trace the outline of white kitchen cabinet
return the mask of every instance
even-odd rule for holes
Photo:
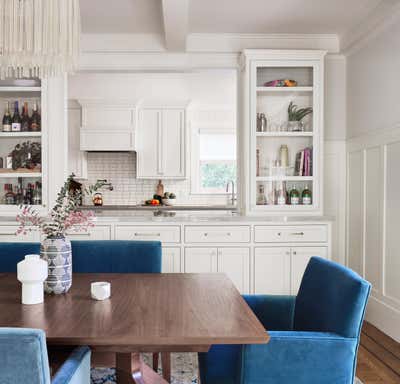
[[[194,247],[186,247],[185,250],[185,260],[184,258],[185,272],[188,273],[206,273],[217,272],[217,248],[213,247],[196,248]]]
[[[254,261],[254,292],[257,294],[297,295],[298,290],[306,267],[311,257],[316,256],[326,258],[328,254],[327,247],[262,247],[255,248]]]
[[[135,150],[135,137],[134,132],[136,120],[136,109],[134,101],[118,100],[78,100],[82,108],[82,123],[80,131],[80,149],[84,151],[131,151]]]
[[[137,132],[137,178],[148,179],[160,179],[164,178],[168,179],[185,178],[185,110],[180,108],[144,108],[139,111],[139,124]]]
[[[187,247],[185,250],[185,272],[188,273],[216,273],[214,272],[225,273],[230,278],[241,293],[249,293],[249,258],[250,253],[249,248],[239,247]]]
[[[91,240],[110,240],[111,238],[111,226],[107,225],[97,225],[91,228],[90,228],[86,231],[75,232],[72,230],[68,231],[67,234],[68,239],[73,240],[80,240],[84,241]]]
[[[16,232],[19,226],[15,225],[2,225],[4,226],[0,226],[0,242],[35,242],[40,241],[40,236],[39,232],[35,230],[31,231],[26,231],[28,232],[24,235],[17,235]]]
[[[284,247],[266,247],[264,248],[255,248],[254,253],[254,294],[289,294],[290,290],[290,248]]]
[[[291,249],[291,284],[290,295],[297,295],[304,272],[309,261],[312,256],[318,256],[323,258],[327,258],[327,247],[295,247]]]
[[[79,105],[73,105],[71,101],[68,110],[68,174],[74,174],[77,179],[87,179],[87,152],[80,150],[80,140],[81,118],[81,109]]]
[[[180,268],[181,260],[181,249],[178,247],[163,247],[162,250],[162,272],[165,273],[178,273],[182,270]]]
[[[241,293],[245,294],[249,294],[250,268],[249,269],[250,261],[250,252],[249,248],[239,247],[232,247],[228,248],[222,247],[224,248],[218,248],[217,255],[217,271],[220,272],[226,273],[229,278],[233,281],[235,285]]]

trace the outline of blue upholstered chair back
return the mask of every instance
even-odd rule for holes
[[[0,328],[0,383],[4,384],[27,383],[35,383],[50,384],[50,376],[45,334],[42,330],[18,328]]]
[[[17,269],[17,263],[24,259],[25,255],[30,254],[40,254],[40,243],[36,243],[30,242],[26,243],[18,242],[6,242],[4,243],[0,243],[0,273],[16,273]]]
[[[370,284],[354,272],[336,263],[317,257],[312,257],[305,271],[298,294],[296,299],[294,321],[294,330],[301,331],[333,332],[345,337],[356,338],[359,336],[367,302],[370,290]]]
[[[156,241],[133,241],[111,240],[103,241],[72,241],[73,271],[81,273],[160,273],[162,256],[161,249],[161,243]]]
[[[72,241],[73,271],[85,273],[160,273],[162,256],[161,243],[154,241],[129,241],[107,240],[105,241]],[[0,272],[16,272],[17,263],[22,260],[26,254],[40,254],[40,243],[0,243]]]

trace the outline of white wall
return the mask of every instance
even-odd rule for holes
[[[400,247],[398,229],[398,222],[400,215],[400,200],[399,196],[400,186],[399,170],[400,160],[400,119],[398,90],[400,89],[400,21],[394,24],[388,25],[380,34],[370,38],[361,48],[349,54],[347,61],[348,137],[348,201],[347,255],[348,264],[372,283],[373,289],[367,312],[367,319],[395,339],[400,342]]]

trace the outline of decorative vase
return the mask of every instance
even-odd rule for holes
[[[64,237],[56,237],[52,238],[46,238],[42,243],[40,253],[42,259],[47,261],[48,265],[48,277],[45,282],[44,285],[45,292],[51,294],[62,294],[68,292],[72,284],[72,259],[71,242]]]

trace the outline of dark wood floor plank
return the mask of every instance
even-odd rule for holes
[[[379,384],[383,383],[388,384],[399,384],[400,380],[400,376],[399,376],[371,353],[361,345],[359,349],[358,358],[357,373],[357,377],[365,384]]]
[[[367,335],[377,343],[390,352],[400,360],[400,344],[390,337],[368,322],[364,322],[363,329],[363,333]]]

